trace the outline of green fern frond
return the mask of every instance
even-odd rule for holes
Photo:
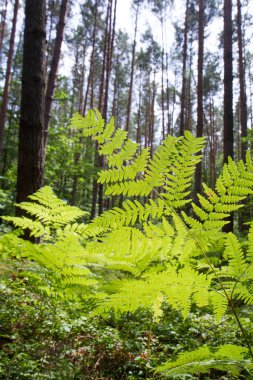
[[[252,170],[251,166],[247,166],[241,161],[237,164],[230,159],[228,163],[224,165],[222,172],[216,182],[215,191],[203,184],[205,196],[198,195],[200,206],[193,204],[193,211],[197,218],[195,223],[194,218],[183,215],[185,222],[193,229],[200,230],[199,219],[205,231],[214,230],[218,230],[228,223],[227,219],[231,212],[235,211],[243,207],[242,201],[249,195],[253,193],[253,173],[248,170]],[[248,163],[250,162],[250,158],[248,156]]]
[[[174,376],[192,374],[209,373],[210,369],[215,369],[229,372],[234,375],[239,375],[244,368],[251,369],[253,368],[253,364],[249,361],[245,359],[248,351],[247,348],[230,344],[229,344],[213,348],[205,346],[193,351],[185,352],[180,354],[177,360],[168,362],[157,368],[156,373],[161,372],[174,377]]]
[[[42,224],[41,222],[24,217],[3,217],[3,220],[9,221],[13,223],[14,226],[24,231],[24,230],[29,229],[30,231],[30,235],[36,237],[40,237],[42,236],[47,237],[49,234],[49,229]]]
[[[121,149],[127,137],[127,132],[123,130],[118,129],[110,140],[110,141],[105,144],[101,145],[99,152],[100,155],[112,155],[116,150]]]
[[[137,180],[135,181],[129,181],[123,182],[108,186],[105,192],[106,195],[119,195],[121,194],[131,196],[148,196],[152,189],[146,181],[142,180]]]
[[[75,113],[73,117],[71,118],[69,126],[70,129],[76,129],[81,131],[83,136],[96,136],[98,133],[99,137],[103,131],[104,127],[104,120],[103,120],[101,115],[97,110],[93,111],[94,110],[89,110],[85,118],[78,113]]]
[[[69,206],[66,202],[61,200],[57,197],[49,186],[45,186],[29,197],[33,202],[23,202],[15,205],[29,214],[33,216],[38,220],[48,226],[61,226],[73,222],[77,219],[86,214],[77,207]]]
[[[150,199],[149,202],[143,206],[137,201],[133,202],[129,200],[123,202],[122,209],[117,207],[105,212],[101,215],[94,219],[91,226],[91,230],[95,226],[96,228],[100,227],[107,229],[120,227],[130,225],[134,225],[138,221],[146,221],[150,216],[153,218],[161,218],[161,216],[167,213],[166,211],[167,207],[165,202],[158,198],[156,202]]]
[[[210,291],[210,293],[211,303],[213,307],[214,313],[217,323],[219,323],[221,319],[225,314],[227,310],[228,305],[228,301],[227,299],[222,292],[216,291]]]
[[[108,155],[107,158],[108,166],[111,167],[121,168],[124,162],[132,160],[136,153],[139,145],[131,141],[133,140],[127,139],[122,148],[118,154],[116,154]]]
[[[229,275],[233,277],[238,278],[244,274],[246,270],[248,265],[245,258],[240,244],[236,236],[232,233],[228,233],[226,236],[225,244],[226,248],[225,249],[225,254],[227,258],[228,256],[228,271]]]
[[[175,309],[180,311],[185,319],[188,316],[192,302],[192,296],[198,304],[204,305],[208,305],[208,285],[210,282],[205,275],[200,275],[195,271],[189,267],[185,267],[177,271],[176,267],[168,264],[166,269],[159,272],[154,268],[143,274],[140,279],[136,279],[117,281],[116,291],[112,294],[109,294],[106,299],[99,303],[98,307],[94,311],[92,315],[106,314],[112,309],[121,313],[128,311],[133,312],[140,308],[146,308],[153,312],[156,304],[156,313],[158,312],[157,307],[157,299],[163,295],[163,302],[167,302]]]
[[[253,305],[253,292],[252,279],[251,277],[251,281],[246,282],[241,282],[237,284],[233,292],[233,297],[243,301],[245,304],[249,305]]]
[[[109,184],[107,189],[110,189],[111,182],[116,182],[126,180],[132,180],[136,179],[137,175],[145,170],[148,164],[149,156],[149,149],[146,148],[142,150],[140,154],[129,164],[127,166],[123,166],[110,169],[101,171],[99,174],[98,183],[105,183]],[[116,155],[115,160],[119,159]]]

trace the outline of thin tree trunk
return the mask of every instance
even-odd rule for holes
[[[187,52],[187,48],[188,42],[187,44],[188,34],[188,28],[189,8],[189,0],[186,0],[186,6],[185,19],[184,32],[183,53],[183,61],[182,80],[181,101],[180,121],[179,132],[180,135],[183,135],[185,128],[185,115],[186,95],[186,80],[187,82],[186,73]]]
[[[107,54],[106,65],[105,88],[104,101],[103,114],[103,118],[107,124],[108,97],[109,99],[109,87],[111,71],[113,54],[114,46],[115,32],[116,22],[117,0],[115,0],[114,5],[114,13],[112,18],[113,0],[110,0],[109,25],[108,35]],[[103,213],[103,185],[99,183],[98,192],[98,204],[99,210],[98,208],[99,215]],[[103,156],[99,156],[99,168],[103,170],[104,164],[104,160]]]
[[[101,74],[100,82],[99,99],[99,105],[98,107],[104,119],[106,120],[107,108],[107,90],[109,90],[109,78],[108,74],[109,64],[109,57],[111,49],[111,44],[112,8],[112,0],[108,0],[107,6],[106,21],[103,52],[103,58]],[[97,185],[97,178],[94,178],[93,181],[92,202],[90,218],[91,220],[95,217],[96,213],[97,197],[98,199],[98,205],[99,209],[98,211],[100,215],[103,210],[103,188],[102,184]],[[103,167],[103,157],[99,156],[98,151],[98,145],[96,142],[95,147],[95,154],[94,167],[102,169]]]
[[[135,18],[134,40],[133,42],[132,49],[131,69],[130,76],[130,82],[128,96],[127,108],[126,125],[125,129],[128,133],[129,131],[130,124],[131,110],[132,101],[133,85],[134,78],[135,62],[136,42],[137,31],[138,23],[139,7],[139,3],[137,6]]]
[[[247,135],[247,102],[245,80],[245,72],[243,50],[242,24],[241,17],[241,1],[237,0],[237,24],[238,46],[238,54],[239,74],[240,96],[240,114],[241,136],[241,159],[245,160],[247,148],[247,142],[243,140]]]
[[[197,137],[203,137],[203,126],[204,122],[203,113],[203,71],[204,49],[204,28],[205,8],[205,4],[204,0],[199,0],[198,30],[199,28],[198,35],[198,72],[197,95],[197,124],[196,133]],[[197,194],[201,192],[202,173],[201,162],[196,166],[195,177],[194,194],[195,202],[197,202]]]
[[[233,33],[232,26],[232,0],[224,0],[224,148],[224,162],[226,163],[230,155],[233,159],[234,154],[233,143],[234,143],[233,120],[233,66],[232,43],[232,37]]]
[[[87,83],[84,100],[82,105],[82,97],[80,96],[79,112],[83,114],[83,117],[86,113],[88,101],[88,97],[90,88],[91,86],[91,108],[93,108],[93,73],[94,59],[96,39],[97,25],[97,0],[94,7],[94,22],[92,36],[92,49],[90,58],[89,73]],[[72,191],[71,198],[71,204],[74,205],[76,204],[77,193],[78,181],[78,176],[76,173],[73,177]],[[74,158],[74,162],[75,166],[79,163],[81,155],[80,152],[77,152]],[[82,82],[84,84],[84,65],[83,63]],[[82,135],[79,139],[79,145],[84,142]],[[83,94],[83,85],[80,93]],[[87,144],[91,143],[88,140]],[[85,59],[85,52],[84,54],[84,61]],[[95,215],[91,218],[93,219]]]
[[[65,25],[65,20],[67,9],[68,0],[62,0],[60,10],[59,21],[57,27],[57,31],[52,60],[51,66],[48,79],[46,92],[45,103],[45,112],[44,119],[45,117],[44,148],[44,159],[45,157],[45,153],[48,140],[48,132],[50,120],[50,112],[53,100],[53,96],[56,82],[58,66],[59,64],[61,49],[62,44]]]
[[[10,41],[8,56],[6,73],[5,80],[4,90],[3,95],[2,104],[0,112],[0,163],[2,158],[3,146],[4,130],[5,126],[9,95],[11,78],[11,70],[13,58],[15,41],[15,37],[17,21],[18,12],[19,4],[19,0],[15,0],[13,15],[12,26]]]
[[[232,159],[234,156],[234,149],[233,145],[234,143],[233,120],[233,66],[232,43],[233,30],[232,27],[232,0],[224,0],[224,140],[223,147],[224,159],[224,163],[227,163],[229,155]],[[233,215],[231,215],[229,222],[224,228],[224,231],[228,232],[233,230]]]
[[[90,86],[91,88],[91,100],[90,104],[92,109],[93,107],[93,82],[94,70],[94,66],[95,48],[96,44],[97,24],[97,11],[98,9],[97,0],[94,7],[94,22],[92,36],[92,50],[90,60],[90,65],[88,79],[83,109],[83,115],[87,114],[86,113],[87,106],[88,102],[88,97]]]
[[[23,61],[22,85],[20,119],[19,138],[18,168],[17,177],[17,203],[24,201],[30,195],[39,189],[43,184],[43,178],[44,164],[43,157],[44,135],[45,88],[45,60],[46,38],[46,4],[45,0],[26,0],[25,7],[25,23],[24,38]],[[17,214],[22,213],[18,209]]]
[[[7,9],[8,0],[6,0],[2,11],[2,14],[0,26],[0,62],[1,60],[2,47],[3,43],[4,35],[6,21]]]

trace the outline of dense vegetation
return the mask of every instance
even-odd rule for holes
[[[217,180],[215,190],[204,185],[205,195],[199,195],[199,205],[192,203],[192,212],[184,207],[189,204],[189,188],[204,145],[204,138],[195,138],[189,131],[182,137],[176,138],[169,135],[152,158],[148,149],[138,152],[138,144],[131,142],[124,131],[115,129],[113,119],[106,125],[99,113],[90,111],[85,119],[76,114],[70,126],[82,130],[82,135],[99,141],[99,154],[106,156],[109,168],[99,174],[99,183],[107,183],[106,194],[124,194],[127,198],[121,206],[105,212],[90,223],[76,223],[85,213],[57,198],[48,186],[29,197],[31,202],[24,202],[17,206],[27,213],[21,217],[3,217],[4,221],[12,222],[18,229],[13,232],[3,234],[0,243],[4,277],[2,283],[3,320],[2,345],[3,364],[2,373],[10,378],[24,378],[28,376],[40,378],[105,378],[140,379],[173,377],[198,378],[198,374],[207,373],[210,380],[227,373],[230,379],[240,376],[250,379],[253,367],[251,342],[252,338],[251,318],[253,265],[252,259],[253,235],[251,227],[247,239],[242,242],[231,232],[223,233],[219,230],[227,224],[229,215],[243,206],[243,202],[253,191],[253,164],[248,154],[245,165],[241,160],[237,165],[231,160],[226,164]],[[13,303],[17,305],[11,315],[11,326],[7,323]],[[31,235],[36,242],[23,239]],[[173,358],[176,353],[181,353],[177,360]]]
[[[253,285],[253,237],[252,214],[253,177],[252,144],[253,110],[252,73],[252,11],[249,0],[106,0],[2,0],[0,7],[0,379],[79,379],[96,380],[173,379],[218,380],[253,379]]]

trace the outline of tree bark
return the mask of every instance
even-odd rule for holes
[[[189,0],[186,0],[186,6],[185,19],[184,32],[183,53],[183,60],[182,79],[181,100],[180,122],[179,131],[179,135],[183,135],[185,128],[185,113],[186,93],[186,72],[187,52],[187,47],[188,43],[187,42],[188,36],[188,32],[189,4]]]
[[[62,0],[60,10],[59,21],[57,26],[57,30],[55,43],[52,60],[51,66],[48,79],[46,92],[45,103],[45,124],[44,129],[45,127],[44,138],[44,159],[45,157],[45,152],[47,144],[48,138],[48,132],[50,120],[50,112],[53,100],[53,96],[56,82],[58,66],[59,64],[61,49],[62,44],[65,25],[65,20],[67,9],[68,0]]]
[[[197,137],[203,137],[203,126],[204,122],[203,113],[203,71],[204,49],[204,28],[205,6],[205,0],[199,0],[199,4],[198,27],[198,72],[197,95],[197,124],[196,133]],[[196,166],[195,179],[194,193],[195,203],[197,200],[197,194],[201,192],[202,173],[201,162]]]
[[[132,55],[131,64],[130,81],[128,97],[127,108],[126,125],[125,129],[128,133],[129,131],[130,124],[131,110],[132,101],[133,85],[134,78],[135,62],[136,42],[137,31],[138,23],[139,8],[139,4],[137,4],[136,12],[135,17],[135,24],[134,35],[134,39],[132,47]]]
[[[17,20],[19,4],[19,0],[15,0],[13,15],[12,26],[10,41],[8,56],[6,73],[5,80],[4,90],[3,95],[2,104],[0,112],[0,161],[1,163],[3,149],[3,145],[4,131],[5,126],[9,95],[11,78],[11,70],[13,58],[14,49],[15,37]]]
[[[8,0],[6,0],[5,3],[4,7],[3,7],[1,20],[0,29],[0,60],[1,58],[2,48],[4,36],[5,26],[6,21],[7,9]]]
[[[237,0],[237,25],[238,47],[238,57],[239,75],[240,97],[240,115],[241,137],[241,157],[245,162],[247,147],[247,142],[243,140],[247,135],[247,101],[245,83],[245,69],[243,51],[242,23],[241,18],[241,1]]]
[[[44,135],[45,88],[45,59],[46,37],[46,4],[45,0],[26,0],[25,5],[25,19],[24,40],[22,81],[21,102],[20,116],[19,137],[18,169],[17,176],[17,194],[16,199],[18,203],[22,202],[30,195],[39,189],[43,184],[43,172],[44,166],[43,157]],[[20,210],[17,210],[17,214],[20,214]]]
[[[224,157],[224,163],[226,163],[230,155],[233,159],[234,154],[233,143],[234,143],[233,120],[233,66],[232,43],[232,37],[233,33],[232,26],[232,0],[224,0],[224,143],[223,147]]]
[[[224,163],[228,163],[228,157],[234,158],[234,148],[233,115],[233,65],[232,42],[233,31],[232,26],[232,0],[224,0],[224,134],[223,147]],[[233,215],[231,215],[229,222],[224,228],[223,231],[228,232],[233,231]]]

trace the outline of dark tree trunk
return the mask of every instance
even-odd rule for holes
[[[191,131],[192,127],[192,100],[191,96],[192,76],[192,46],[193,38],[191,34],[190,42],[189,61],[189,66],[186,84],[186,98],[185,117],[185,130],[187,130]]]
[[[204,27],[205,7],[204,0],[199,0],[198,30],[199,28],[198,35],[198,72],[197,95],[197,124],[196,133],[197,137],[203,137],[203,126],[204,122],[203,113],[203,69],[204,47]],[[197,200],[197,194],[201,192],[202,173],[201,166],[201,162],[196,166],[195,179],[195,184],[194,193],[195,203]]]
[[[226,163],[230,155],[233,159],[234,154],[233,143],[234,143],[233,120],[233,66],[232,43],[232,0],[224,0],[224,147],[223,145],[224,153],[224,162]]]
[[[43,184],[43,165],[44,120],[45,102],[45,59],[46,37],[46,4],[45,0],[26,0],[25,7],[25,23],[24,38],[23,61],[22,85],[20,117],[19,140],[18,167],[17,178],[17,195],[16,199],[18,203],[22,202],[30,195],[39,189]],[[16,214],[20,214],[19,209]]]
[[[90,63],[88,79],[84,102],[83,111],[83,115],[87,114],[86,113],[87,106],[88,102],[88,96],[90,88],[91,86],[90,105],[92,109],[93,107],[93,100],[94,102],[93,95],[93,83],[94,69],[94,65],[95,49],[96,45],[97,25],[97,1],[96,1],[94,9],[94,21],[92,37],[92,50],[90,59]]]
[[[90,101],[90,105],[93,109],[93,77],[95,49],[96,44],[97,22],[97,0],[94,7],[94,20],[92,36],[92,50],[90,60],[90,64],[88,78],[87,83],[84,100],[84,104],[81,104],[81,99],[80,97],[79,111],[84,116],[86,113],[90,88],[91,88]],[[71,198],[71,204],[74,205],[76,204],[77,193],[78,183],[78,176],[76,173],[73,177],[72,191]],[[80,152],[76,152],[74,159],[74,163],[76,167],[80,160],[81,156]],[[79,137],[79,144],[85,143],[83,137]],[[84,81],[84,69],[85,71],[84,64],[83,65],[82,81]],[[93,211],[91,211],[92,215],[91,219],[93,219],[95,215],[94,212],[94,204],[93,207]],[[83,88],[80,92],[83,93]],[[96,189],[92,190],[97,191]],[[89,144],[89,142],[86,143]],[[96,205],[96,199],[95,202]],[[85,53],[84,56],[85,58]],[[94,198],[94,193],[93,196]]]
[[[6,22],[7,10],[8,0],[5,0],[5,5],[4,3],[1,15],[0,28],[0,60],[1,62],[1,57],[3,41],[4,37],[5,27]]]
[[[57,26],[57,30],[55,43],[54,47],[52,60],[47,85],[45,101],[45,116],[44,114],[45,119],[44,146],[44,155],[45,157],[45,152],[48,139],[48,131],[50,120],[50,112],[53,100],[53,96],[56,82],[58,66],[59,64],[61,49],[63,39],[63,35],[65,26],[65,19],[67,10],[67,6],[68,0],[62,0],[60,10],[59,21]]]
[[[5,27],[6,22],[7,8],[8,0],[6,0],[2,11],[0,27],[0,61],[1,59],[2,47],[3,43]]]
[[[185,128],[185,116],[186,96],[186,81],[187,83],[186,72],[187,52],[187,48],[188,42],[187,44],[188,34],[188,26],[189,20],[188,22],[189,14],[189,0],[186,0],[186,6],[185,19],[184,32],[183,53],[183,60],[182,79],[181,100],[180,122],[179,131],[179,135],[183,135]]]
[[[232,159],[234,156],[234,150],[233,146],[234,142],[233,121],[233,66],[232,43],[232,37],[233,33],[232,24],[232,0],[224,0],[224,140],[223,147],[224,159],[224,163],[227,163],[229,155]],[[233,217],[232,214],[228,224],[224,227],[224,231],[228,232],[233,230]]]
[[[103,55],[103,61],[102,66],[100,86],[99,97],[99,109],[106,124],[107,118],[108,99],[109,91],[109,85],[113,52],[116,21],[117,0],[115,0],[114,5],[114,13],[113,10],[113,0],[108,0],[106,19],[106,24],[104,40]],[[103,184],[96,185],[96,178],[94,178],[93,183],[93,191],[92,200],[91,215],[90,217],[92,220],[95,216],[96,212],[97,196],[98,198],[98,212],[100,215],[103,211]],[[104,162],[103,157],[99,156],[97,152],[97,145],[96,143],[95,163],[95,167],[97,167],[101,170],[104,166]]]
[[[132,98],[133,88],[134,75],[135,63],[136,42],[137,30],[138,24],[139,6],[140,5],[137,5],[135,19],[134,42],[133,40],[132,51],[131,68],[130,77],[130,81],[128,97],[127,108],[126,125],[125,130],[129,132],[130,121],[131,113]]]
[[[238,46],[238,52],[239,74],[240,96],[240,113],[241,135],[241,159],[245,160],[247,148],[247,142],[242,140],[247,136],[247,101],[245,83],[245,69],[243,51],[243,41],[242,32],[241,9],[241,1],[237,0],[237,24]]]
[[[16,0],[14,6],[12,25],[12,26],[9,49],[8,56],[6,73],[5,80],[4,90],[3,95],[2,104],[0,112],[0,161],[1,163],[3,149],[3,145],[4,131],[5,126],[9,95],[11,78],[11,70],[14,50],[14,46],[16,29],[17,20],[19,4],[19,0]]]

